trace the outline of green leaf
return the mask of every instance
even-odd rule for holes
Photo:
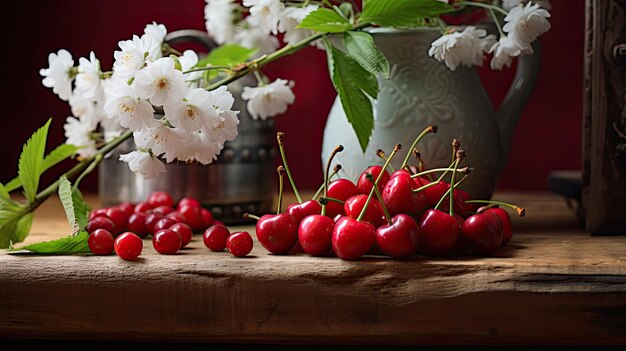
[[[72,234],[76,234],[86,226],[88,218],[89,209],[89,205],[85,202],[81,193],[77,188],[73,187],[65,175],[64,175],[59,178],[59,187],[58,194],[66,214],[72,233]]]
[[[44,156],[46,140],[51,119],[49,119],[45,125],[36,131],[26,143],[23,148],[22,152],[19,159],[18,168],[18,176],[22,184],[26,198],[31,203],[34,201],[37,191],[39,183],[39,179],[42,172],[42,165]]]
[[[44,158],[41,169],[42,174],[52,167],[56,165],[66,159],[74,155],[79,149],[77,146],[69,144],[62,144],[57,147]],[[12,180],[6,184],[7,191],[11,192],[12,191],[17,189],[22,186],[22,184],[19,177]]]
[[[363,152],[366,150],[374,125],[373,111],[370,97],[375,98],[378,92],[378,87],[376,79],[374,75],[365,70],[355,61],[348,55],[327,43],[327,52],[329,63],[329,67],[332,67],[331,77],[340,99],[348,120],[351,124],[356,134]]]
[[[382,26],[401,27],[414,27],[418,25],[417,19],[423,17],[430,17],[454,11],[453,7],[437,0],[364,0],[363,5],[363,12],[359,22],[364,23],[375,23]]]
[[[18,221],[15,230],[11,238],[12,244],[21,242],[25,240],[29,233],[31,228],[34,215],[33,213],[25,213]]]
[[[198,68],[206,67],[210,64],[216,66],[231,66],[245,62],[258,52],[258,49],[251,49],[235,44],[227,44],[214,49],[204,58],[197,63],[195,67]]]
[[[369,72],[376,75],[377,74],[384,76],[385,78],[389,78],[389,73],[390,71],[389,64],[386,58],[374,43],[373,39],[370,34],[363,32],[348,31],[344,33],[344,44],[349,55],[365,69]]]
[[[320,32],[340,33],[352,29],[352,24],[347,19],[335,11],[321,7],[312,12],[299,23],[295,28],[308,29]]]
[[[33,253],[42,254],[58,254],[81,253],[86,253],[90,252],[88,244],[88,234],[86,231],[82,231],[77,235],[71,235],[59,239],[31,244],[20,248],[17,248],[8,252],[15,254],[20,253],[24,250],[27,250]]]
[[[9,193],[4,185],[0,183],[0,201],[5,202],[11,201]]]
[[[16,214],[2,213],[3,212],[9,212],[7,211],[0,211],[0,248],[8,248],[11,243],[11,237],[14,232],[16,227],[19,220],[19,216],[14,215]]]
[[[351,18],[354,12],[352,4],[349,2],[344,2],[339,5],[339,9],[343,14],[346,18]]]

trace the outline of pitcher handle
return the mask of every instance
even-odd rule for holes
[[[503,102],[496,113],[497,122],[499,127],[501,152],[500,165],[500,169],[506,165],[510,146],[514,129],[526,103],[533,89],[539,72],[541,57],[539,40],[535,40],[532,44],[533,54],[519,56],[516,73],[511,86]]]
[[[178,30],[167,34],[164,41],[169,44],[174,44],[182,42],[195,42],[202,45],[206,49],[210,51],[211,50],[217,47],[217,43],[210,38],[207,33],[199,30]]]

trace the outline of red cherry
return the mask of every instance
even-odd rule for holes
[[[202,224],[200,230],[203,230],[213,225],[214,221],[214,217],[212,213],[208,210],[204,208],[201,208],[201,214]]]
[[[157,231],[154,235],[152,240],[155,250],[161,254],[174,254],[180,249],[181,245],[181,239],[178,233],[168,229],[162,229]]]
[[[153,233],[155,233],[163,229],[168,229],[172,226],[177,223],[173,219],[165,217],[163,217],[156,222],[153,228]]]
[[[422,191],[425,195],[426,199],[426,204],[427,208],[434,208],[439,201],[448,190],[449,188],[449,184],[440,180],[438,183],[425,189]]]
[[[332,246],[333,250],[337,256],[344,260],[351,260],[359,258],[369,251],[376,241],[375,227],[370,222],[360,222],[350,217],[344,216],[337,221],[334,227],[332,235]]]
[[[227,238],[230,236],[230,232],[225,226],[221,225],[212,225],[206,229],[203,235],[203,241],[206,247],[211,250],[216,252],[223,251],[226,247]]]
[[[433,209],[428,209],[422,214],[418,223],[420,230],[420,244],[418,250],[421,254],[428,256],[442,256],[451,252],[456,245],[460,237],[461,228],[456,218],[444,212]]]
[[[298,229],[298,239],[303,252],[313,256],[320,256],[328,254],[331,250],[332,246],[332,234],[335,223],[331,218],[317,214],[306,216],[300,223]]]
[[[391,216],[401,213],[404,213],[413,216],[419,215],[427,206],[426,201],[426,197],[423,192],[415,193],[412,191],[417,188],[415,183],[408,174],[399,173],[391,178],[386,185],[382,193],[383,200]]]
[[[296,203],[297,204],[292,204],[288,206],[286,212],[293,216],[296,221],[296,223],[300,223],[304,218],[310,215],[317,214],[321,214],[321,206],[318,201],[312,200],[308,200],[300,204]]]
[[[381,194],[387,181],[391,178],[389,174],[385,169],[384,173],[382,167],[383,166],[375,165],[367,168],[361,175],[358,180],[356,185],[359,192],[362,194],[368,195],[373,187],[373,183],[366,178],[368,173],[372,174],[375,181],[381,172],[383,172],[383,174],[378,184],[378,188]]]
[[[270,252],[276,254],[285,254],[293,247],[298,237],[298,225],[293,217],[287,213],[281,213],[279,214],[268,214],[261,217],[256,224],[256,235],[258,240],[265,249]]]
[[[143,241],[138,236],[130,232],[126,232],[119,235],[115,240],[114,245],[114,249],[117,255],[121,258],[125,260],[134,260],[141,254],[143,246]]]
[[[127,230],[128,220],[128,216],[123,212],[119,209],[115,207],[111,207],[106,209],[106,214],[114,223],[118,233],[123,232]]]
[[[503,225],[503,235],[501,245],[508,243],[512,238],[512,225],[511,218],[508,212],[501,208],[490,208],[484,212],[491,212],[497,215],[500,219]]]
[[[253,246],[253,242],[252,238],[249,233],[244,231],[245,232],[236,232],[230,235],[227,239],[226,243],[226,247],[230,253],[237,257],[243,257],[250,253]]]
[[[139,213],[134,213],[129,217],[128,222],[128,230],[136,234],[141,238],[145,238],[149,233],[146,224],[146,220],[147,216],[145,213],[137,212]]]
[[[173,219],[175,222],[180,223],[184,223],[185,221],[185,219],[180,212],[176,211],[175,211],[166,215],[165,217]]]
[[[220,225],[225,226],[225,223],[219,220],[215,220],[214,218],[213,225]]]
[[[460,189],[455,188],[454,191],[453,199],[454,213],[459,215],[464,218],[468,216],[466,211],[467,207],[462,196]],[[449,200],[447,197],[442,203],[439,209],[444,212],[449,212]],[[447,185],[447,186],[449,190],[449,185]]]
[[[178,210],[181,214],[184,219],[184,223],[188,224],[194,231],[198,231],[204,229],[202,228],[203,222],[201,208],[196,206],[187,205],[182,207]]]
[[[119,204],[116,207],[126,214],[127,218],[128,217],[134,213],[135,205],[128,202],[123,202]]]
[[[187,246],[191,241],[193,232],[191,228],[187,225],[183,223],[176,223],[172,225],[168,228],[168,229],[175,232],[180,236],[181,240],[181,248]]]
[[[152,210],[152,212],[160,214],[164,216],[165,216],[175,211],[174,208],[166,206],[158,206]]]
[[[463,222],[461,235],[465,243],[469,246],[471,250],[478,254],[487,256],[492,254],[500,247],[503,236],[503,224],[498,215],[492,212],[485,212],[470,216]]]
[[[174,202],[172,198],[167,192],[161,191],[156,191],[149,195],[146,202],[153,208],[160,207],[158,206],[163,206],[174,207]]]
[[[146,202],[141,202],[136,205],[135,204],[134,212],[137,213],[145,213],[145,214],[149,213],[152,209],[152,207]]]
[[[88,245],[92,253],[99,255],[108,255],[112,253],[114,244],[114,238],[112,234],[108,231],[104,229],[96,229],[89,235],[88,240]]]
[[[362,220],[370,223],[377,227],[381,225],[386,222],[383,217],[384,215],[379,203],[377,200],[372,198],[369,203]],[[351,197],[346,200],[344,204],[344,211],[346,215],[355,219],[359,216],[367,200],[368,196],[364,194],[360,194]]]
[[[355,184],[350,181],[346,179],[339,179],[330,183],[328,187],[327,195],[328,197],[344,201],[353,196],[359,194],[359,192]],[[344,215],[344,209],[342,204],[330,200],[326,207],[326,215],[332,218],[339,214]]]
[[[156,213],[148,213],[146,217],[146,223],[145,221],[146,228],[149,234],[151,234],[155,233],[154,227],[157,222],[164,217],[163,215]]]
[[[104,229],[108,231],[113,234],[117,234],[116,227],[114,223],[109,217],[101,216],[96,216],[87,223],[85,230],[89,233],[91,233],[97,229]]]
[[[101,208],[90,212],[89,216],[89,220],[90,220],[96,217],[101,216],[106,216],[106,208]]]
[[[198,207],[202,207],[201,206],[200,202],[196,199],[191,197],[184,197],[179,201],[177,205],[177,209],[179,209],[183,207],[184,206],[189,205]]]
[[[405,214],[399,214],[391,218],[391,224],[384,224],[376,229],[376,242],[378,247],[387,255],[394,258],[400,258],[409,257],[415,254],[418,248],[419,236],[420,231],[416,222],[412,217]]]

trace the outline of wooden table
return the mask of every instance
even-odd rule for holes
[[[257,242],[249,258],[238,259],[225,252],[215,254],[204,248],[200,237],[195,237],[189,248],[173,256],[158,255],[146,239],[141,259],[135,262],[124,261],[115,256],[12,256],[0,253],[0,338],[87,339],[255,343],[396,344],[626,344],[626,236],[592,237],[581,230],[574,215],[560,198],[546,193],[496,194],[497,199],[514,201],[527,208],[528,216],[514,219],[514,239],[490,258],[470,257],[435,259],[420,257],[403,261],[371,256],[352,263],[335,258],[316,258],[303,255],[276,256],[268,254]],[[54,200],[39,211],[29,242],[54,238],[67,230],[62,210]]]

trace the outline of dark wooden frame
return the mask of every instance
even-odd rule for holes
[[[626,9],[626,0],[586,0],[585,76],[583,124],[583,202],[587,230],[595,234],[626,234]]]

